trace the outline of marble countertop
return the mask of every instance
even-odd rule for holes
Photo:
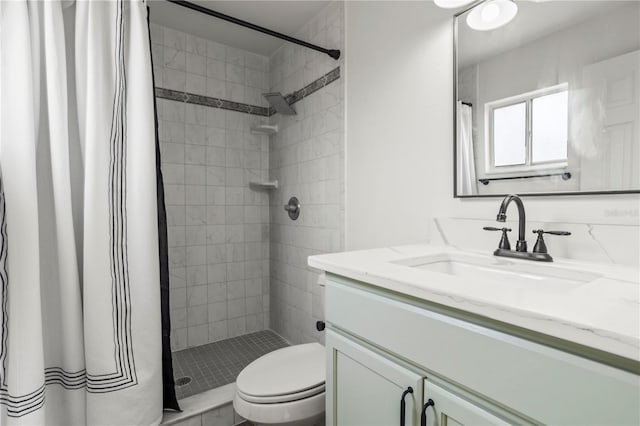
[[[459,250],[451,247],[423,244],[312,256],[307,260],[311,267],[411,296],[468,312],[634,360],[640,362],[640,272],[638,268],[615,265],[591,263],[556,258],[553,264],[495,257],[488,253]],[[574,274],[590,277],[583,282],[571,285],[514,285],[481,277],[464,279],[445,273],[405,265],[413,260],[444,253],[451,256],[464,256],[468,259],[499,264],[506,261],[519,267],[557,272],[562,275]]]

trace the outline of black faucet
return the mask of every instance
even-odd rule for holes
[[[499,222],[505,222],[507,218],[506,211],[512,200],[516,205],[518,210],[519,222],[518,229],[519,233],[515,251],[511,250],[507,235],[512,229],[506,228],[484,227],[483,230],[494,231],[502,231],[502,237],[498,248],[494,252],[494,256],[501,256],[531,260],[552,262],[553,258],[547,253],[547,249],[543,239],[543,234],[562,235],[570,235],[570,232],[560,231],[550,231],[536,230],[533,232],[538,234],[538,239],[532,253],[527,252],[527,243],[525,239],[525,230],[526,224],[524,204],[518,195],[508,195],[502,200],[496,220]]]
[[[508,195],[502,200],[496,220],[499,222],[505,222],[507,217],[506,215],[506,211],[509,205],[512,201],[516,204],[518,211],[518,217],[519,221],[518,230],[518,240],[516,244],[516,252],[527,252],[527,243],[525,239],[525,209],[522,201],[518,195]]]

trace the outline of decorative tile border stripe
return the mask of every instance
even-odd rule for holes
[[[285,96],[285,98],[290,105],[291,105],[301,100],[331,83],[339,78],[340,78],[340,67],[336,67],[336,68],[314,81],[303,88],[290,94]],[[275,113],[272,108],[270,108],[270,115],[276,114]]]
[[[229,100],[222,99],[168,89],[156,87],[155,92],[157,97],[177,101],[195,104],[228,110],[246,113],[254,115],[269,117],[269,108],[253,105],[229,101]]]
[[[274,109],[270,107],[265,107],[236,102],[218,98],[199,95],[191,93],[156,87],[155,92],[156,97],[164,99],[195,104],[256,115],[260,116],[269,117],[276,113]],[[286,101],[291,105],[303,99],[340,78],[340,66],[331,71],[299,90],[285,96]]]

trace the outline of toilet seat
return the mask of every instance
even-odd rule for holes
[[[305,419],[313,419],[324,415],[326,362],[325,347],[317,343],[295,345],[274,351],[259,358],[247,366],[238,376],[236,383],[236,394],[234,400],[234,408],[241,416],[254,423],[263,424],[297,424]]]
[[[264,403],[284,402],[291,401],[314,395],[324,390],[326,361],[324,347],[317,343],[290,346],[274,351],[263,356],[250,363],[239,375],[236,381],[237,392],[249,402]]]
[[[255,424],[264,425],[293,426],[315,424],[318,418],[323,418],[325,409],[325,393],[323,392],[314,396],[295,401],[282,403],[266,404],[257,404],[245,401],[236,393],[233,403],[235,411],[242,417]]]
[[[239,396],[245,401],[260,404],[268,404],[290,402],[310,397],[316,395],[325,391],[325,384],[321,384],[321,385],[305,390],[282,395],[266,396],[259,396],[247,394],[238,389],[236,389]]]

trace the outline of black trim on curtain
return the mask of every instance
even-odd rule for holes
[[[171,330],[169,296],[170,284],[168,256],[168,245],[166,211],[164,193],[163,175],[161,169],[161,157],[158,133],[158,119],[155,92],[155,77],[153,71],[153,58],[151,52],[152,43],[149,22],[149,7],[147,7],[147,19],[150,51],[152,68],[151,73],[154,92],[154,113],[156,160],[157,204],[158,233],[159,243],[160,286],[161,294],[162,351],[163,406],[163,408],[181,411],[176,396],[172,360],[170,337]]]

